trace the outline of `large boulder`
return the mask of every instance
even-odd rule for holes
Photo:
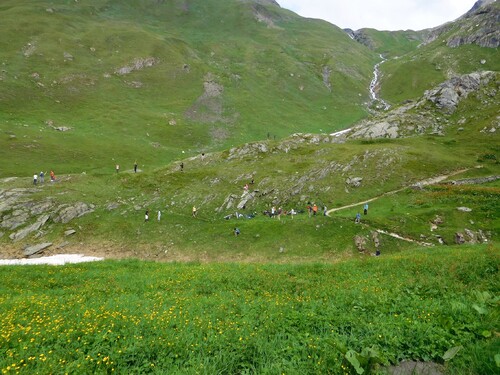
[[[27,247],[24,251],[24,255],[28,257],[39,253],[43,251],[45,249],[53,245],[51,244],[53,243],[43,243],[39,244]]]

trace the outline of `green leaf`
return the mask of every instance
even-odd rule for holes
[[[488,312],[487,311],[484,307],[482,307],[476,304],[472,305],[472,306],[479,314],[484,315]]]
[[[481,333],[483,337],[487,338],[491,337],[492,334],[491,331],[485,330],[484,329]]]
[[[456,346],[447,350],[442,357],[444,361],[448,361],[455,357],[455,355],[464,347],[460,346]]]
[[[358,375],[359,374],[360,375],[364,373],[364,369],[361,366],[359,361],[357,357],[357,352],[356,352],[353,350],[349,350],[345,355],[345,357],[354,368]]]

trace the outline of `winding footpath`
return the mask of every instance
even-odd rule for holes
[[[455,171],[451,173],[434,177],[419,181],[419,182],[403,187],[399,189],[387,192],[375,197],[340,207],[335,208],[327,210],[326,215],[330,217],[330,214],[334,212],[339,211],[372,202],[382,197],[395,194],[400,192],[412,186],[424,186],[429,185],[436,184],[447,179],[448,178],[468,171],[473,168],[468,168]],[[409,242],[416,243],[423,246],[433,246],[433,244],[419,241],[393,233],[382,230],[377,229],[376,232]]]

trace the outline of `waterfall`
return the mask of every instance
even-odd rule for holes
[[[379,83],[379,78],[380,74],[379,69],[380,65],[386,61],[386,60],[381,53],[380,55],[379,55],[382,60],[374,66],[374,73],[373,71],[374,76],[370,84],[369,90],[372,101],[378,102],[382,104],[385,110],[388,110],[391,106],[383,100],[377,97],[377,94],[376,89]]]

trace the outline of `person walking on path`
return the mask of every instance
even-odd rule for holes
[[[323,206],[323,215],[326,216],[327,216],[327,207],[325,206]]]
[[[197,210],[196,206],[193,206],[192,211],[192,216],[195,217],[197,216]]]
[[[235,227],[234,230],[234,235],[237,237],[240,233],[240,232],[239,228]]]
[[[137,169],[138,165],[136,160],[134,163],[134,173],[137,173]]]
[[[318,211],[318,206],[315,204],[314,203],[312,210],[313,208],[313,215],[316,216]]]
[[[180,171],[183,171],[184,167],[184,163],[182,162],[181,161],[180,167]]]
[[[53,182],[57,179],[56,178],[55,174],[53,170],[50,171],[50,176],[51,182]]]
[[[162,211],[158,210],[157,215],[157,221],[160,222],[161,218],[161,212]]]
[[[37,185],[38,175],[35,173],[33,176],[33,185],[35,186]]]
[[[116,173],[120,173],[119,172],[120,167],[119,164],[116,164],[115,169],[116,169]]]
[[[367,202],[364,206],[364,215],[367,215],[368,211],[368,207],[369,207]]]
[[[145,222],[148,222],[149,220],[149,210],[146,210],[145,215]]]
[[[43,184],[44,182],[44,177],[45,175],[43,171],[41,171],[39,175],[40,179],[40,183]]]
[[[360,223],[361,217],[360,213],[358,212],[356,215],[355,219],[355,223]]]

